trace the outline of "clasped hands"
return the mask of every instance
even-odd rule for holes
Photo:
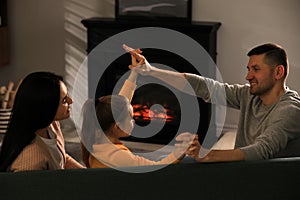
[[[176,148],[174,152],[176,158],[181,159],[185,156],[183,155],[187,155],[197,160],[199,156],[198,157],[200,149],[201,146],[198,140],[198,136],[197,134],[193,134],[188,132],[183,132],[185,133],[182,133],[176,137],[176,141],[175,146]]]
[[[127,52],[131,54],[132,63],[133,64],[129,65],[129,68],[135,71],[139,74],[144,75],[149,75],[153,67],[149,64],[145,57],[141,54],[143,52],[139,49],[134,49],[130,47],[126,46],[128,45],[123,44],[123,49]]]

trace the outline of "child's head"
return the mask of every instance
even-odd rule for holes
[[[85,164],[89,167],[89,161],[88,161],[90,153],[93,149],[93,145],[98,143],[105,143],[109,141],[109,139],[114,138],[125,137],[130,135],[133,128],[134,122],[133,117],[133,110],[127,98],[123,96],[117,95],[113,95],[109,96],[106,96],[96,99],[96,101],[92,100],[88,100],[83,107],[83,121],[81,133],[82,153],[82,157]],[[106,136],[108,137],[103,137],[103,132]]]
[[[130,135],[133,128],[134,123],[133,116],[133,111],[132,107],[129,102],[129,101],[126,97],[118,95],[113,95],[109,96],[105,96],[100,98],[96,100],[96,113],[97,119],[103,132],[107,134],[113,131],[115,132],[116,130],[121,131],[119,136],[124,137]]]

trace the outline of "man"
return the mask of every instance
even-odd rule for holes
[[[248,71],[246,79],[250,84],[242,85],[237,84],[231,85],[222,83],[200,76],[194,74],[173,72],[156,68],[150,65],[144,57],[131,48],[124,46],[125,50],[129,51],[137,60],[144,60],[145,64],[139,67],[129,66],[134,70],[143,75],[151,75],[167,83],[180,90],[184,90],[188,82],[194,90],[196,95],[208,102],[216,103],[210,96],[212,87],[215,93],[220,93],[222,87],[226,95],[226,100],[227,106],[241,110],[237,132],[235,148],[232,150],[212,150],[204,156],[198,156],[201,146],[198,141],[194,141],[192,146],[188,149],[187,154],[193,157],[200,162],[236,161],[241,160],[254,160],[267,159],[277,157],[287,157],[300,155],[299,151],[296,152],[292,147],[297,147],[294,142],[300,142],[300,123],[297,121],[300,116],[300,99],[298,93],[291,90],[285,85],[289,70],[287,54],[283,48],[275,44],[264,44],[254,48],[248,53],[249,61],[247,67]]]

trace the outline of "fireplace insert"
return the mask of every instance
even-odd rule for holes
[[[181,116],[181,107],[178,98],[184,99],[188,102],[195,97],[176,90],[176,96],[173,91],[163,85],[163,81],[156,80],[155,83],[144,84],[140,82],[138,77],[137,84],[138,85],[142,84],[142,86],[137,88],[134,95],[131,103],[133,107],[135,123],[141,127],[149,125],[151,121],[155,127],[161,127],[159,131],[152,135],[150,133],[140,132],[134,128],[131,136],[127,138],[123,138],[123,140],[160,144],[169,144],[175,136],[177,132],[182,119]],[[95,98],[112,94],[116,86],[116,84],[123,75],[129,71],[128,66],[131,61],[129,54],[124,54],[111,63],[100,78],[98,84],[96,91]],[[186,60],[180,56],[165,50],[153,49],[142,49],[144,55],[150,63],[156,63],[165,65],[170,67],[177,71],[198,74],[200,75],[194,67]],[[197,132],[201,141],[203,140],[207,131],[209,125],[211,114],[210,115],[211,105],[205,102],[201,99],[197,97],[199,108],[198,112],[200,113],[201,119],[199,122]]]

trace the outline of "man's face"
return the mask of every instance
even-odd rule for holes
[[[248,80],[250,84],[250,93],[254,95],[261,96],[262,96],[266,95],[270,93],[275,84],[275,80],[274,71],[269,65],[264,62],[264,54],[260,55],[254,55],[250,56],[247,68],[248,70],[247,77],[246,75],[246,80]]]

